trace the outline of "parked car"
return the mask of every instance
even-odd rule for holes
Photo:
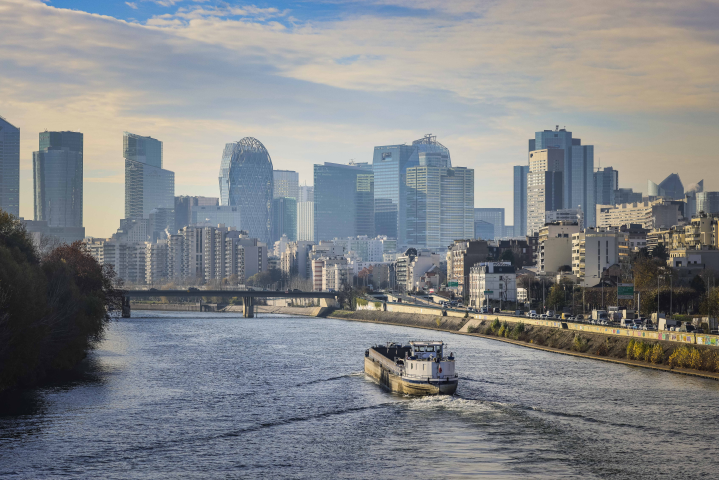
[[[496,313],[501,313],[501,312],[500,308],[494,308],[493,312]]]
[[[576,317],[577,320],[584,320],[584,316],[582,314],[578,314]]]
[[[521,310],[516,310],[514,313],[515,316],[521,316],[522,314]]]

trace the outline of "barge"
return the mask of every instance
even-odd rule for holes
[[[365,373],[374,379],[383,387],[393,392],[413,395],[454,394],[458,384],[458,377],[455,371],[455,361],[453,353],[445,354],[446,345],[440,341],[411,341],[408,346],[390,342],[383,346],[373,346],[365,351]]]

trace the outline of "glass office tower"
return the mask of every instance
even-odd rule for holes
[[[474,170],[463,167],[454,167],[443,170],[441,178],[440,220],[440,247],[448,247],[457,239],[471,239],[474,235]]]
[[[20,130],[11,124],[1,116],[0,119],[0,209],[1,209],[19,218],[19,162],[20,140]]]
[[[398,239],[399,245],[407,245],[407,200],[406,179],[407,169],[420,165],[419,153],[432,153],[441,156],[445,168],[452,167],[449,150],[436,140],[436,136],[430,134],[416,140],[410,145],[379,146],[374,148],[373,165],[375,184],[375,225],[376,234]]]
[[[591,227],[595,225],[596,207],[594,180],[594,145],[581,145],[581,139],[573,138],[571,132],[557,126],[555,130],[547,130],[536,132],[534,141],[529,142],[529,150],[560,149],[564,150],[563,183],[563,209],[582,209],[585,216],[585,225]]]
[[[272,218],[273,216],[273,233],[272,242],[279,240],[284,234],[289,241],[297,241],[297,202],[295,198],[285,197],[273,199]]]
[[[123,139],[123,155],[125,159],[125,218],[149,218],[149,213],[156,209],[174,209],[174,172],[163,169],[162,142],[150,137],[143,137],[125,131]]]
[[[494,225],[494,233],[491,239],[498,239],[503,237],[505,233],[505,208],[474,208],[474,221],[485,221]]]
[[[526,236],[527,230],[527,178],[529,171],[529,165],[520,166],[514,166],[514,182],[513,186],[514,194],[513,212],[514,224],[514,229],[513,236],[518,237],[522,237]],[[534,140],[530,140],[530,146],[534,144]]]
[[[314,165],[314,241],[362,235],[374,236],[374,177],[371,164],[363,163],[345,165],[326,162],[324,165]]]
[[[228,143],[224,149],[219,176],[220,194],[221,205],[239,206],[243,230],[247,231],[250,237],[256,238],[265,243],[270,243],[272,228],[273,170],[271,157],[263,144],[253,137],[246,137],[235,143]]]
[[[615,205],[616,203],[615,194],[618,189],[618,172],[611,167],[607,167],[594,173],[595,197],[595,201],[597,205]]]
[[[83,134],[78,132],[40,132],[39,151],[33,153],[34,215],[35,221],[46,221],[50,227],[82,227],[83,219]]]
[[[281,170],[273,170],[273,198],[294,198],[299,201],[299,175],[297,171]]]

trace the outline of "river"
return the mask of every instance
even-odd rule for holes
[[[479,338],[403,327],[325,319],[273,316],[245,319],[238,315],[188,312],[133,312],[133,318],[113,322],[102,345],[89,356],[76,376],[4,399],[0,415],[0,478],[408,478],[520,478],[715,478],[719,475],[718,442],[719,382],[549,353]],[[384,392],[362,373],[365,348],[377,342],[442,339],[456,355],[460,384],[455,397],[408,398]]]

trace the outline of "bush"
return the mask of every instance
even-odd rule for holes
[[[574,338],[572,348],[572,350],[579,352],[585,352],[588,348],[588,341],[580,335],[578,333]]]
[[[362,306],[366,306],[368,305],[368,301],[366,299],[360,298],[356,298],[356,304]]]
[[[633,359],[634,351],[635,340],[631,339],[628,344],[626,351],[628,360],[629,359]]]
[[[688,364],[689,368],[700,370],[702,367],[702,355],[699,349],[691,348],[689,355]]]
[[[499,331],[501,326],[500,322],[498,318],[495,318],[490,325],[489,330],[491,333],[495,333],[495,334]]]
[[[663,363],[663,359],[664,353],[663,349],[661,345],[657,343],[652,346],[650,359],[651,363],[655,364],[659,364]]]
[[[637,341],[634,343],[634,347],[633,358],[636,360],[640,360],[640,361],[644,360],[644,355],[647,348],[647,344],[646,344],[642,341]]]
[[[689,347],[685,346],[680,347],[675,349],[669,358],[669,363],[670,367],[685,367],[689,365],[689,359],[691,353]]]
[[[374,302],[374,305],[376,309],[381,309],[382,305],[382,303],[380,302]]]
[[[595,354],[596,352],[596,355],[605,356],[608,354],[609,350],[609,340],[607,339],[597,347]]]
[[[516,324],[509,334],[508,336],[513,339],[518,340],[525,330],[525,324],[521,322],[517,324]]]

